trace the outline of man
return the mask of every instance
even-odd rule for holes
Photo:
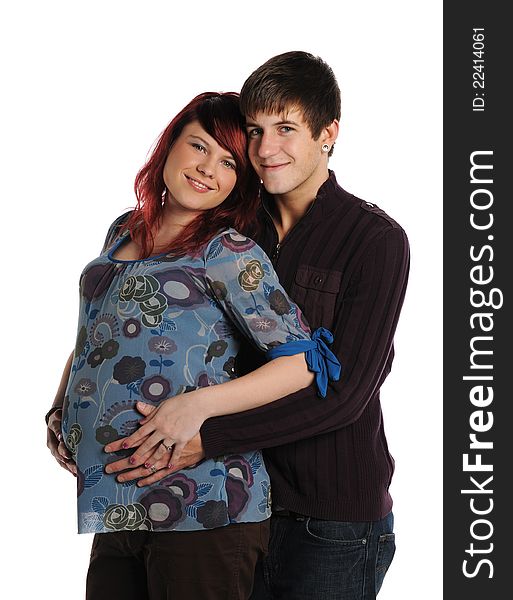
[[[330,384],[326,399],[319,398],[313,386],[256,410],[206,421],[200,433],[206,457],[263,448],[272,483],[273,511],[269,555],[258,572],[252,599],[296,599],[310,598],[357,600],[375,598],[395,551],[390,484],[395,464],[388,451],[380,404],[379,389],[392,368],[393,338],[406,289],[409,265],[409,246],[404,230],[377,206],[359,199],[340,188],[327,164],[337,137],[340,114],[340,92],[333,72],[324,61],[304,52],[289,52],[272,58],[251,74],[241,90],[241,107],[247,118],[250,159],[264,186],[261,227],[257,240],[270,257],[285,289],[301,308],[313,330],[322,326],[334,333],[332,348],[343,366],[340,382]],[[254,357],[245,363],[255,367]]]

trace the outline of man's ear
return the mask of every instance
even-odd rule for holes
[[[334,144],[338,137],[339,129],[339,121],[335,119],[332,123],[323,129],[320,137],[322,144],[328,144],[331,148]]]

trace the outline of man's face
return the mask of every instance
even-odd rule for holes
[[[272,195],[283,195],[294,192],[294,196],[303,194],[314,195],[327,177],[327,154],[322,152],[323,135],[316,140],[312,138],[311,132],[303,117],[301,110],[292,108],[280,114],[271,114],[260,112],[253,117],[246,120],[248,135],[248,149],[249,157],[266,190]]]

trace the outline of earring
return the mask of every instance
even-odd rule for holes
[[[326,143],[322,145],[322,151],[325,152],[329,152],[330,148],[328,144],[327,145]]]

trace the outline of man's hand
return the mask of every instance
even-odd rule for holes
[[[76,476],[77,472],[77,468],[71,454],[64,444],[61,431],[62,412],[61,408],[52,414],[48,420],[47,435],[47,446],[60,466],[67,470]]]

